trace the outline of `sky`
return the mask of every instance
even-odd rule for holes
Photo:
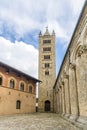
[[[53,30],[55,31],[56,35],[56,50],[55,48],[56,54],[56,75],[57,75],[61,64],[68,45],[69,45],[70,40],[75,27],[79,16],[83,6],[85,0],[24,0],[0,0],[0,61],[7,64],[32,76],[38,79],[38,35],[41,29],[43,35],[45,32],[47,26],[50,33],[51,34]]]

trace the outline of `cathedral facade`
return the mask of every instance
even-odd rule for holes
[[[61,114],[63,116],[68,118],[70,120],[74,119],[73,120],[81,122],[85,122],[85,118],[87,121],[87,1],[86,1],[82,11],[73,34],[69,45],[62,63],[60,70],[53,88],[54,92],[54,112]]]

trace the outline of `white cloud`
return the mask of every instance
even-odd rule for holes
[[[38,65],[38,50],[36,49],[31,45],[27,44],[23,42],[17,42],[17,41],[14,43],[9,42],[11,41],[4,39],[6,38],[0,37],[0,61],[1,61],[11,66],[24,72],[25,73],[26,73],[32,76],[37,77]]]
[[[76,23],[77,17],[78,16],[84,2],[84,0],[62,0],[64,1],[58,0],[38,0],[37,2],[34,0],[12,0],[12,2],[8,0],[0,0],[0,16],[1,20],[7,22],[9,26],[7,27],[11,28],[13,27],[17,34],[17,37],[19,37],[24,35],[24,33],[31,32],[31,30],[40,29],[42,30],[44,27],[48,26],[55,29],[56,35],[58,37],[62,35],[62,38],[66,38],[66,40],[69,40],[71,36],[73,30]],[[66,24],[66,25],[63,24],[67,23]],[[69,30],[69,35],[68,33]],[[72,23],[73,21],[73,25]],[[54,21],[56,22],[53,22]]]
[[[74,16],[75,15],[79,14],[79,13],[81,10],[85,1],[86,0],[71,0],[71,7],[73,11]]]
[[[56,33],[56,37],[59,38],[63,39],[64,43],[63,47],[64,46],[65,47],[69,41],[73,32],[77,19],[80,13],[82,7],[85,0],[39,0],[11,0],[0,0],[0,34],[2,34],[3,28],[3,23],[5,23],[4,32],[6,28],[6,30],[10,30],[10,33],[12,33],[15,35],[16,39],[15,43],[10,42],[12,41],[7,40],[3,37],[0,37],[0,60],[6,63],[23,71],[27,73],[36,77],[37,77],[37,73],[38,67],[37,68],[38,62],[38,51],[31,45],[29,45],[21,41],[22,42],[18,42],[17,39],[18,39],[24,35],[25,33],[30,32],[30,34],[32,30],[37,30],[41,29],[43,33],[45,31],[45,27],[48,26],[51,33],[53,29],[54,29]],[[32,34],[31,34],[33,38],[36,38],[36,36]],[[32,41],[30,41],[31,43],[32,45]],[[33,66],[33,70],[32,68]]]

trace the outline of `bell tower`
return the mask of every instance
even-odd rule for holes
[[[56,76],[56,70],[55,55],[55,32],[53,31],[51,36],[48,30],[48,28],[46,28],[46,30],[43,36],[41,32],[39,34],[39,79],[43,82],[39,84],[38,93],[39,94],[38,101],[38,108],[40,112],[48,111],[52,112],[53,110],[53,86],[55,82]]]

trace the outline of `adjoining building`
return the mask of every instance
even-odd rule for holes
[[[0,63],[0,115],[12,114],[27,113],[31,113],[36,112],[36,83],[41,81],[39,81],[39,80],[24,73],[10,66],[8,66],[8,65],[1,62]]]
[[[48,28],[46,28],[46,31],[43,36],[41,32],[40,31],[39,38],[39,73],[38,71],[39,75],[39,79],[43,82],[40,84],[39,85],[39,91],[38,104],[38,108],[39,112],[43,112],[48,111],[52,112],[53,110],[53,86],[55,82],[56,78],[56,70],[55,55],[55,32],[53,31],[51,36],[48,30]]]
[[[74,32],[71,39],[70,43],[67,50],[63,61],[58,75],[53,89],[54,89],[54,112],[59,113],[64,116],[71,120],[76,120],[74,121],[82,122],[86,123],[87,122],[87,0],[86,0],[85,4],[81,13],[78,21]],[[86,122],[85,121],[86,119]]]

